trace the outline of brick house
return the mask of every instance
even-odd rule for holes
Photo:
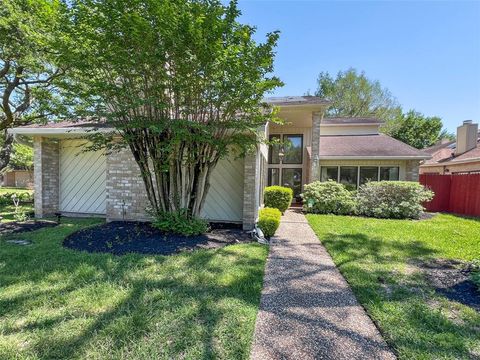
[[[259,145],[257,151],[243,159],[224,159],[219,162],[212,175],[210,189],[201,215],[208,220],[242,223],[245,229],[251,229],[256,222],[258,210],[262,203],[263,187],[278,184],[294,189],[295,202],[299,202],[303,186],[312,181],[334,179],[354,189],[367,181],[386,180],[402,180],[417,181],[419,162],[431,156],[379,132],[381,121],[368,118],[323,118],[328,103],[316,96],[271,98],[266,102],[279,107],[279,115],[286,123],[282,125],[267,124],[259,130],[259,135],[280,140],[280,145]],[[66,215],[104,216],[109,220],[148,220],[145,210],[148,203],[138,167],[128,149],[107,155],[102,152],[80,152],[86,141],[79,138],[92,129],[92,124],[64,122],[16,128],[12,129],[12,133],[34,136],[35,213],[38,218],[60,211]],[[105,131],[100,128],[95,131]]]

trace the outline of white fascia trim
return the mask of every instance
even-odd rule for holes
[[[427,159],[431,157],[421,155],[415,156],[322,156],[320,155],[319,159],[320,161],[325,160],[407,160],[418,159],[418,160]]]
[[[92,132],[110,132],[115,129],[109,128],[100,128],[88,127],[80,128],[76,127],[54,128],[25,128],[20,127],[16,128],[8,129],[8,133],[12,134],[27,135],[57,135],[80,134],[88,134]]]
[[[357,126],[355,127],[364,126],[372,126],[379,127],[384,124],[382,123],[352,123],[334,124],[329,124],[321,123],[320,126],[323,127],[334,127],[353,126]]]
[[[480,157],[475,157],[477,158],[473,158],[461,160],[454,160],[443,163],[438,163],[422,164],[421,167],[442,167],[451,165],[462,164],[473,162],[480,162]]]

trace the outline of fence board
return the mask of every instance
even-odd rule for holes
[[[431,202],[424,203],[427,211],[438,212],[448,212],[472,216],[480,216],[480,174],[436,175],[438,174],[422,174],[420,177],[420,183],[434,191],[435,195]]]

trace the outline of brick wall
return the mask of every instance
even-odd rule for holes
[[[419,164],[420,164],[419,160],[409,160],[407,161],[406,162],[405,175],[405,179],[408,181],[419,181]]]
[[[59,199],[59,144],[58,140],[39,137],[34,137],[34,178],[35,216],[41,218],[52,214],[58,211]]]
[[[107,155],[107,178],[106,182],[107,194],[106,212],[107,220],[148,220],[148,216],[144,210],[149,204],[143,181],[141,177],[140,170],[129,149],[125,149],[118,152]]]

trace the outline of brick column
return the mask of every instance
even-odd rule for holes
[[[107,155],[106,163],[107,169],[106,192],[107,190],[106,216],[108,221],[119,220],[148,220],[150,219],[145,210],[149,203],[143,180],[142,181],[140,170],[134,158],[129,149],[124,149]]]
[[[42,218],[58,211],[59,207],[59,140],[38,137],[34,137],[34,197],[35,217]]]
[[[319,158],[320,136],[320,127],[322,116],[317,113],[312,113],[312,138],[311,155],[312,157],[310,165],[310,182],[316,181],[320,179]]]
[[[245,157],[244,174],[244,182],[243,205],[243,230],[249,230],[253,229],[257,219],[259,203],[258,201],[259,191],[259,158],[258,151],[254,154],[249,154]]]
[[[420,161],[418,160],[409,160],[407,161],[406,162],[406,170],[405,177],[406,181],[415,181],[415,182],[419,181],[419,167]]]

